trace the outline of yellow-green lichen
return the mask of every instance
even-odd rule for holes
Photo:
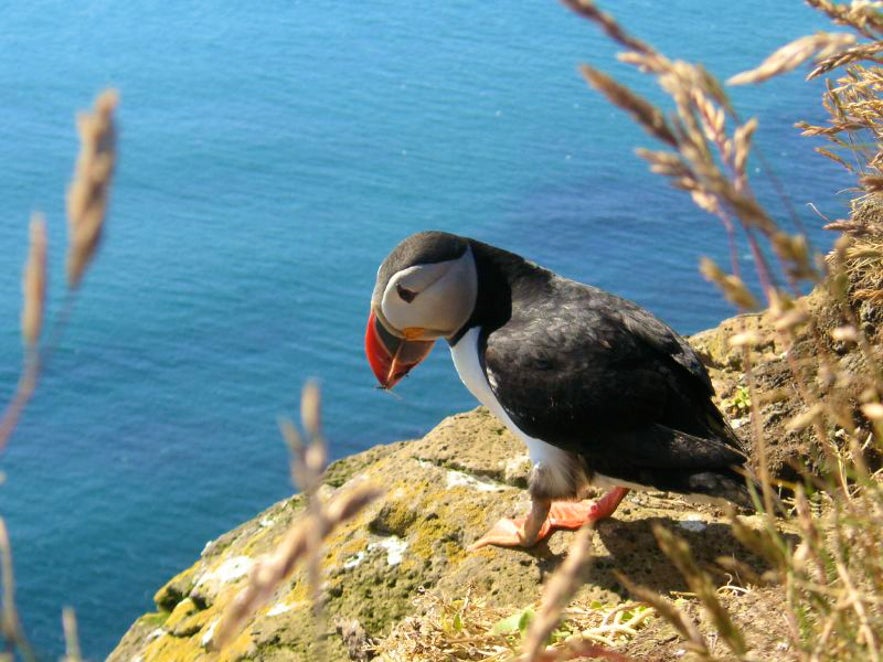
[[[144,625],[149,627],[158,628],[163,626],[166,622],[170,615],[170,612],[166,611],[158,611],[156,612],[150,612],[141,616],[138,620],[138,624]]]
[[[168,582],[154,595],[153,600],[160,611],[172,612],[177,604],[189,594],[195,583],[195,576],[198,566],[192,566],[192,567],[178,574]]]
[[[198,611],[198,607],[191,598],[186,598],[178,603],[166,621],[165,625],[166,629],[172,631],[186,618],[192,614]]]
[[[188,598],[179,603],[168,619],[165,624],[165,629],[174,636],[179,637],[189,637],[201,631],[211,616],[210,610],[201,610],[192,599]]]

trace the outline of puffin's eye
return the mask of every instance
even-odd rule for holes
[[[412,302],[416,297],[418,293],[403,287],[399,283],[396,286],[397,293],[401,299],[407,303]]]

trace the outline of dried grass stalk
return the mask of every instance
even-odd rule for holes
[[[614,571],[615,576],[632,595],[648,604],[677,630],[692,651],[702,656],[708,656],[709,652],[708,645],[695,623],[674,604],[652,589],[636,584],[620,572]]]
[[[70,607],[64,607],[62,615],[62,620],[66,649],[66,653],[61,662],[81,662],[82,656],[79,642],[78,627],[74,609]]]
[[[82,144],[74,179],[68,191],[68,209],[70,240],[68,256],[68,284],[72,290],[77,287],[99,241],[115,159],[115,133],[112,115],[117,103],[117,94],[113,91],[105,91],[96,99],[94,115],[84,114],[77,119]],[[21,330],[23,341],[28,350],[24,367],[14,396],[0,419],[0,452],[4,449],[22,413],[33,394],[40,374],[53,346],[37,351],[45,314],[47,273],[47,234],[44,220],[36,213],[31,219],[29,252],[23,275],[23,307],[21,317]],[[63,327],[70,309],[71,298],[56,325],[56,332]]]
[[[783,581],[787,602],[783,611],[799,659],[878,659],[883,620],[883,560],[879,522],[883,516],[882,471],[864,459],[883,457],[883,368],[868,333],[880,334],[879,309],[883,304],[878,247],[871,245],[883,227],[879,211],[852,215],[862,220],[839,221],[828,226],[861,238],[861,255],[851,255],[841,240],[829,268],[813,252],[804,237],[783,232],[777,219],[760,206],[749,185],[747,161],[756,122],[741,123],[718,83],[701,66],[668,59],[645,44],[624,38],[622,28],[587,1],[565,0],[570,7],[601,26],[608,35],[631,50],[618,59],[653,75],[675,105],[675,112],[664,116],[666,136],[653,129],[661,112],[631,90],[587,67],[583,75],[616,105],[624,109],[673,153],[640,150],[650,167],[722,220],[730,239],[732,267],[729,274],[707,259],[701,271],[742,309],[757,305],[740,275],[735,229],[745,233],[770,310],[776,341],[781,345],[804,411],[787,422],[788,432],[813,428],[829,472],[823,479],[806,475],[807,484],[838,494],[820,522],[798,484],[796,521],[802,541],[796,550],[768,516],[759,532],[734,518],[731,529],[742,543],[771,562],[774,569],[762,577]],[[756,83],[814,60],[811,77],[845,66],[842,78],[828,82],[823,102],[831,118],[824,127],[800,123],[806,135],[824,136],[835,148],[819,151],[855,173],[864,196],[878,210],[883,184],[883,15],[881,2],[861,0],[837,4],[828,0],[807,0],[855,33],[819,34],[801,38],[781,48],[756,69],[732,78],[730,84]],[[739,657],[745,654],[745,642],[717,598],[711,580],[696,565],[685,542],[659,530],[659,544],[680,570],[711,617],[713,627]],[[843,315],[833,340],[856,344],[866,367],[858,376],[831,358],[814,310],[795,302],[805,284],[817,284],[824,279]],[[705,656],[710,652],[690,619],[655,592],[629,587],[655,607]],[[775,512],[761,412],[759,406],[750,412],[766,512]],[[760,402],[749,350],[757,338],[745,333],[732,343],[741,347],[751,401]],[[802,362],[792,350],[803,340],[816,341],[817,354]],[[859,396],[838,391],[856,388],[858,380],[868,383]],[[786,275],[790,294],[775,281],[777,271]],[[792,208],[790,215],[799,228],[799,218]],[[771,251],[779,269],[765,256]],[[871,40],[857,45],[856,35]],[[727,136],[728,119],[736,128]]]
[[[883,175],[873,174],[869,174],[861,177],[859,179],[860,184],[865,191],[875,193],[883,193]]]
[[[21,332],[26,351],[23,368],[13,398],[6,407],[0,419],[0,453],[4,449],[21,415],[35,390],[42,366],[43,360],[38,344],[42,330],[46,303],[47,261],[47,234],[44,219],[38,214],[34,214],[31,218],[29,251],[22,277],[23,303],[21,318]]]
[[[658,54],[650,46],[626,33],[610,15],[600,11],[592,0],[563,0],[565,5],[578,14],[600,25],[607,35],[616,42],[640,54],[652,56]]]
[[[781,74],[792,71],[811,58],[825,59],[846,48],[855,44],[856,40],[854,35],[847,33],[830,33],[822,32],[817,34],[801,37],[779,48],[758,66],[754,69],[739,73],[728,79],[727,83],[731,85],[742,85],[763,82]]]
[[[258,562],[252,570],[248,584],[226,610],[213,635],[212,648],[222,648],[234,638],[252,615],[273,596],[278,587],[285,581],[300,561],[307,558],[337,526],[355,516],[359,511],[381,495],[382,489],[371,486],[364,486],[340,495],[323,506],[321,513],[309,513],[293,526],[273,554]]]
[[[305,386],[302,393],[301,404],[301,419],[306,433],[314,439],[321,439],[321,393],[317,382],[310,381]],[[324,458],[322,458],[321,465],[324,466]],[[317,460],[311,460],[315,463]]]
[[[807,4],[823,12],[837,24],[850,27],[869,39],[879,39],[883,34],[883,15],[881,15],[879,1],[856,0],[846,3],[837,3],[830,0],[806,0]]]
[[[224,613],[212,639],[212,648],[222,648],[233,639],[258,608],[267,602],[300,562],[306,565],[307,581],[311,590],[314,618],[321,621],[321,548],[324,540],[336,527],[352,518],[362,509],[383,493],[382,489],[374,486],[358,486],[325,502],[320,493],[327,457],[326,443],[321,433],[321,397],[318,385],[309,381],[303,389],[301,401],[301,419],[307,438],[306,442],[293,423],[287,420],[280,423],[281,432],[292,453],[292,478],[308,499],[306,509],[273,553],[257,563],[252,570],[248,584]],[[319,657],[323,656],[322,641],[320,645]]]
[[[530,625],[522,649],[524,662],[533,662],[538,656],[552,632],[559,622],[564,609],[581,584],[580,577],[587,564],[591,561],[592,541],[594,534],[594,526],[584,526],[576,535],[568,550],[568,554],[566,559],[548,581],[543,593],[540,608]]]
[[[817,58],[818,64],[807,76],[807,80],[812,79],[829,72],[834,69],[859,61],[870,61],[881,62],[881,52],[883,52],[883,43],[878,41],[870,44],[861,44],[835,52],[824,58]]]
[[[108,201],[110,185],[116,162],[116,129],[113,115],[118,103],[118,93],[113,90],[106,90],[100,94],[96,100],[93,113],[81,113],[76,120],[81,142],[81,148],[67,196],[67,209],[69,232],[69,246],[67,264],[67,276],[69,289],[77,288],[100,242]]]
[[[736,128],[733,134],[732,145],[732,155],[735,172],[741,177],[746,177],[745,170],[751,145],[751,141],[758,125],[756,118],[752,118],[744,124]]]
[[[587,65],[581,65],[580,70],[587,81],[591,86],[606,96],[610,102],[631,114],[639,124],[652,135],[673,147],[677,146],[677,139],[666,121],[664,113],[649,102],[600,71]]]
[[[2,603],[0,603],[0,633],[9,644],[20,652],[26,661],[32,661],[36,659],[22,629],[15,603],[15,587],[12,555],[7,528],[4,520],[0,517],[0,581],[2,581]]]
[[[743,656],[747,649],[742,633],[735,627],[728,613],[719,600],[713,583],[705,572],[696,564],[687,542],[672,533],[660,525],[653,525],[653,532],[661,549],[676,566],[685,579],[690,588],[696,595],[712,619],[717,632],[736,655]]]
[[[738,276],[725,273],[711,258],[703,257],[700,263],[700,271],[707,280],[716,284],[728,300],[742,310],[754,310],[758,308],[758,302],[742,280]]]
[[[29,251],[23,275],[23,306],[21,318],[21,328],[23,340],[26,346],[32,349],[36,347],[40,337],[43,324],[46,295],[47,271],[47,235],[45,221],[41,215],[35,214],[31,218]]]

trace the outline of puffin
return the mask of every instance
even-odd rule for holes
[[[650,312],[631,301],[590,285],[564,278],[516,254],[473,239],[439,231],[423,231],[407,237],[390,252],[378,269],[365,336],[366,357],[381,388],[391,389],[428,355],[437,340],[447,340],[457,373],[468,390],[526,445],[531,463],[527,486],[532,505],[526,518],[502,519],[471,546],[531,547],[558,529],[573,529],[610,517],[631,489],[651,489],[753,507],[746,454],[737,436],[712,399],[715,392],[706,369],[687,341]],[[591,487],[610,488],[598,501],[585,501]]]

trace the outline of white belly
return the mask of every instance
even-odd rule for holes
[[[460,379],[473,395],[510,429],[514,435],[525,443],[535,470],[542,467],[547,478],[552,484],[552,491],[566,492],[573,488],[574,458],[570,453],[528,435],[518,428],[500,404],[491,389],[479,359],[478,344],[480,329],[477,327],[469,330],[451,350],[452,358]],[[556,486],[561,489],[555,491]]]

